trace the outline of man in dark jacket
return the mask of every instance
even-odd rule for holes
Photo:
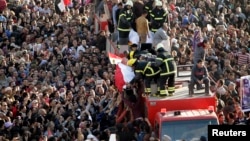
[[[146,17],[150,22],[150,15],[154,7],[153,8],[154,4],[154,0],[149,0],[149,1],[145,3],[144,8],[148,13],[147,17]]]
[[[151,18],[151,31],[155,33],[158,29],[162,27],[162,26],[166,21],[167,17],[167,13],[162,7],[163,5],[161,1],[156,1],[155,6],[155,7],[150,14]]]
[[[203,83],[204,85],[205,83],[205,94],[208,95],[209,95],[209,89],[210,81],[208,77],[208,73],[207,69],[204,65],[204,60],[200,59],[197,62],[197,64],[193,66],[191,73],[191,81],[189,85],[189,91],[190,96],[193,96],[194,92],[194,85],[197,84],[197,89],[201,89]]]
[[[157,54],[156,62],[156,66],[160,68],[161,72],[160,73],[159,81],[160,93],[160,97],[170,96],[174,95],[175,89],[175,80],[176,68],[176,64],[173,57],[169,54],[171,53],[169,52],[164,49],[164,45],[160,43],[161,44],[158,44],[156,48]],[[165,86],[165,85],[167,80],[168,87],[167,92]]]
[[[117,29],[119,33],[119,45],[127,45],[128,43],[128,41],[129,33],[132,27],[134,20],[134,15],[132,10],[133,4],[134,3],[130,0],[128,0],[125,5],[125,6],[121,11],[119,15],[118,25]]]

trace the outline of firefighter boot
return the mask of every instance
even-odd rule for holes
[[[168,90],[169,96],[173,96],[175,91],[175,87],[168,87]]]
[[[163,97],[161,98],[166,97],[168,96],[167,91],[168,90],[160,90],[160,94],[159,97]]]

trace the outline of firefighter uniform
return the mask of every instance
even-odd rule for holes
[[[164,97],[165,96],[171,96],[174,94],[175,90],[175,80],[176,68],[176,64],[173,57],[164,49],[164,45],[160,43],[161,44],[158,44],[156,48],[157,54],[156,62],[156,66],[159,66],[161,70],[160,75],[159,81],[160,85],[160,96]],[[165,86],[165,85],[167,80],[168,87],[167,92]]]
[[[119,16],[118,25],[117,29],[119,33],[119,45],[127,45],[128,43],[128,41],[129,33],[132,27],[132,25],[134,21],[134,17],[133,12],[131,8],[133,6],[133,2],[130,0],[128,0],[124,7]]]
[[[167,14],[167,13],[162,7],[162,2],[160,1],[156,1],[155,7],[150,14],[151,18],[151,30],[152,32],[156,32],[161,26],[162,28],[163,23],[166,22]]]
[[[147,21],[150,21],[150,15],[153,9],[154,1],[155,0],[150,0],[145,4],[144,8],[148,13],[147,17],[145,17],[149,20]]]
[[[151,66],[151,62],[145,61],[138,61],[138,59],[130,59],[127,63],[128,66],[134,67],[135,75],[134,79],[129,83],[133,83],[141,79],[144,79],[145,89],[144,91],[148,96],[151,92],[151,82],[154,80],[157,84],[157,78],[159,77],[160,71],[158,67],[153,67]]]

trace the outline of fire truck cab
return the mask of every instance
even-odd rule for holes
[[[202,136],[208,137],[207,136],[207,130],[208,132],[207,126],[210,125],[218,125],[218,120],[216,115],[214,111],[212,110],[204,109],[184,110],[169,111],[165,111],[165,109],[162,109],[162,111],[157,113],[155,117],[154,124],[154,131],[157,137],[160,138],[165,135],[166,135],[170,136],[173,141],[181,140],[190,141],[195,140],[193,139],[198,139]]]
[[[176,88],[176,92],[174,96],[163,98],[151,97],[145,98],[145,103],[147,111],[148,118],[151,123],[154,132],[157,138],[161,140],[164,135],[168,135],[174,141],[181,140],[190,141],[196,138],[203,136],[207,137],[207,125],[218,125],[218,119],[215,112],[216,106],[216,99],[214,95],[206,96],[202,90],[196,92],[196,93],[192,98],[188,94],[188,88],[189,87],[185,86],[177,89]]]

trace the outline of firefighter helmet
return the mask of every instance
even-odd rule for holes
[[[138,59],[131,59],[127,61],[127,65],[131,67],[134,65],[137,60]]]
[[[133,2],[130,0],[128,0],[125,5],[129,5],[129,6],[133,7]]]
[[[157,0],[155,4],[155,6],[162,6],[162,2],[159,0]]]
[[[164,45],[161,43],[157,44],[157,45],[155,50],[158,51],[164,49]]]

